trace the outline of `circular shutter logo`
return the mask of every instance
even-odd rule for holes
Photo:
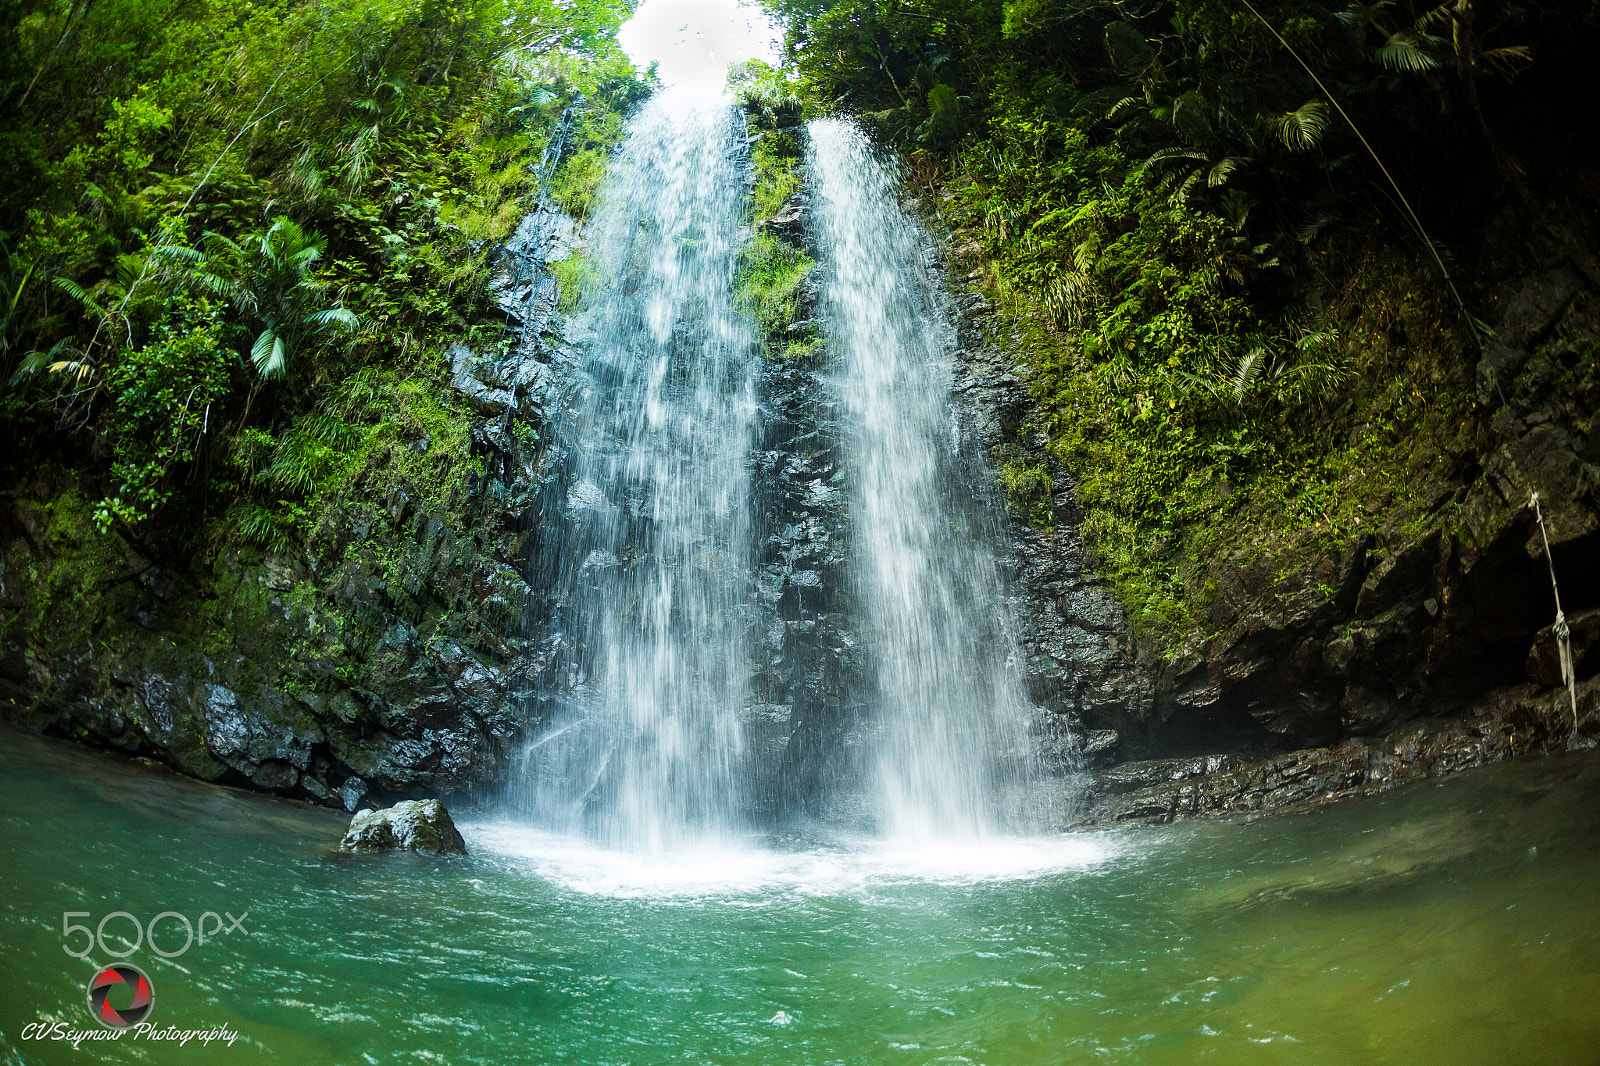
[[[95,974],[88,986],[88,1003],[90,1011],[97,1021],[110,1028],[120,1029],[132,1026],[146,1017],[150,1011],[153,995],[153,987],[147,975],[139,967],[123,963],[118,963],[104,968]]]

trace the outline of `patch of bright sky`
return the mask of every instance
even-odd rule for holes
[[[743,5],[737,0],[644,0],[620,30],[618,40],[625,52],[641,70],[656,60],[662,84],[696,93],[712,95],[723,92],[728,67],[756,57],[776,64],[782,34],[769,17],[753,4]]]

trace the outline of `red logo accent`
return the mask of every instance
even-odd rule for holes
[[[92,1015],[102,1024],[112,1028],[127,1028],[144,1019],[149,1012],[153,997],[153,986],[148,977],[140,968],[127,963],[119,963],[103,968],[92,977],[88,986],[88,1004]],[[114,990],[131,986],[132,994],[128,1003],[120,1008],[112,1006],[111,997]]]

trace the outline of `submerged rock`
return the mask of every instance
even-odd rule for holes
[[[448,812],[438,800],[407,800],[385,809],[360,811],[353,818],[339,848],[344,851],[363,852],[394,850],[410,850],[430,854],[450,853],[466,854],[465,845]]]

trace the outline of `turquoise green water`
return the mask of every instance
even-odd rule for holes
[[[439,862],[408,856],[346,856],[331,852],[346,820],[332,813],[206,786],[8,729],[0,730],[0,830],[5,841],[0,937],[8,982],[0,1024],[12,1061],[45,1062],[940,1064],[1161,1063],[1588,1063],[1600,1057],[1600,761],[1590,757],[1501,767],[1307,816],[1012,843],[982,851],[891,853],[866,845],[803,852],[725,851],[654,864],[608,855],[490,821],[463,820],[472,857]],[[147,920],[162,911],[247,913],[245,934],[218,937],[168,962],[144,947],[131,956],[156,986],[151,1023],[196,1029],[225,1024],[241,1034],[230,1049],[124,1042],[70,1047],[21,1039],[22,1027],[43,1017],[90,1029],[83,988],[105,955],[66,956],[61,912],[119,910]],[[105,927],[113,951],[133,928],[119,917]],[[169,952],[184,941],[171,919],[156,934]]]

